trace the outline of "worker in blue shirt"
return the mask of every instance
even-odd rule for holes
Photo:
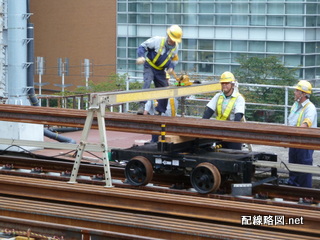
[[[171,74],[175,67],[178,62],[178,50],[179,46],[178,43],[180,43],[182,38],[182,29],[177,25],[171,25],[167,30],[167,36],[165,37],[156,36],[148,39],[139,46],[137,50],[138,58],[135,60],[137,65],[143,64],[144,68],[143,77],[144,82],[143,89],[148,89],[153,81],[156,88],[161,87],[168,87],[168,82],[166,79],[166,74],[165,70],[167,70],[168,74]],[[156,114],[159,115],[166,112],[167,102],[168,104],[168,99],[158,99],[158,105],[156,108]],[[144,106],[145,102],[140,102],[138,110],[138,114],[142,115],[144,110]]]
[[[288,117],[288,125],[291,126],[317,128],[317,112],[315,107],[313,103],[309,100],[312,90],[312,86],[309,82],[305,80],[301,80],[295,87],[294,96],[295,101],[291,108],[290,113]],[[313,154],[314,150],[307,149],[293,148],[289,148],[289,163],[311,165],[313,164]],[[289,175],[288,185],[312,188],[312,173],[306,173],[290,172]]]

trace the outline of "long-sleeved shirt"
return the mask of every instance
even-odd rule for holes
[[[163,37],[156,36],[148,39],[139,46],[137,50],[138,57],[146,57],[150,59],[152,61],[155,57],[159,51]],[[163,67],[165,69],[174,68],[178,62],[178,50],[179,46],[176,42],[176,46],[172,46],[173,48],[175,47],[175,50],[174,50],[170,59]],[[160,55],[155,64],[156,65],[158,66],[162,64],[165,60],[170,52],[171,49],[171,45],[170,47],[165,44]],[[146,61],[145,64],[149,64]]]

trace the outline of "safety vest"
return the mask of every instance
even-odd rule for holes
[[[222,95],[219,96],[217,103],[217,115],[216,120],[227,120],[230,115],[236,100],[239,95],[239,93],[237,93],[236,96],[232,97],[228,103],[223,113],[222,112],[222,105],[224,98],[224,96]]]
[[[168,55],[166,59],[158,66],[157,67],[156,62],[160,56],[162,52],[164,45],[165,47],[165,42],[166,38],[162,38],[162,39],[159,50],[158,51],[156,55],[152,61],[147,57],[146,60],[152,67],[158,70],[163,70],[163,66],[169,61],[172,55],[176,48],[176,47],[170,50]]]
[[[301,124],[302,117],[304,112],[306,108],[310,103],[310,102],[306,104],[301,111],[299,115],[298,120],[296,126],[300,126]]]

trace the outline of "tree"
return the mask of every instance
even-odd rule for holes
[[[297,68],[286,68],[276,56],[269,56],[264,58],[258,57],[250,57],[242,56],[236,60],[240,63],[240,67],[234,71],[234,74],[240,83],[246,83],[270,85],[292,86],[298,82],[298,78],[296,76]],[[250,86],[241,88],[241,92],[245,97],[247,102],[283,105],[285,104],[285,88],[258,87]],[[250,106],[250,111],[247,111],[247,119],[253,121],[279,122],[283,122],[283,116],[284,118],[283,110],[272,106],[264,106],[262,110],[260,105]]]

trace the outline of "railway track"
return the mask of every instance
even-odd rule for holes
[[[60,230],[68,230],[60,235],[64,239],[81,239],[81,234],[87,236],[86,240],[91,236],[97,237],[98,233],[102,234],[109,239],[175,239],[179,240],[200,239],[277,239],[304,239],[309,240],[317,239],[316,235],[308,233],[301,235],[294,231],[271,231],[267,229],[263,229],[246,227],[241,227],[231,224],[224,224],[202,220],[173,217],[166,214],[157,215],[146,213],[140,213],[128,211],[122,211],[85,205],[69,204],[58,202],[46,201],[34,199],[25,199],[0,196],[0,207],[2,214],[0,221],[2,224],[13,220],[18,227],[22,220],[24,224],[31,223],[33,219],[37,219],[40,227],[46,226],[51,228],[50,233],[56,233]],[[38,227],[33,230],[42,236],[49,233]],[[75,231],[75,229],[81,229],[81,233]],[[23,212],[23,221],[21,212]]]
[[[167,134],[198,138],[217,139],[225,141],[238,142],[244,142],[253,144],[313,149],[320,150],[320,129],[303,129],[296,127],[255,123],[236,122],[189,118],[178,117],[176,118],[162,116],[161,118],[155,116],[137,115],[129,114],[108,112],[105,116],[106,129],[111,130],[129,132],[152,134],[156,134],[160,135],[161,128],[161,124],[165,124]],[[9,121],[40,124],[84,128],[87,113],[85,110],[64,109],[41,107],[42,111],[39,111],[39,107],[10,105],[1,104],[0,119],[4,121]],[[96,119],[94,119],[91,128],[98,128],[98,124]]]
[[[2,197],[11,199],[11,202],[21,202],[21,206],[10,203],[10,199],[1,200],[1,221],[22,222],[19,226],[41,222],[59,231],[63,228],[72,229],[72,234],[81,234],[83,239],[100,234],[119,234],[115,239],[125,239],[133,234],[142,239],[145,235],[151,238],[178,239],[249,239],[312,239],[319,238],[320,232],[317,227],[320,221],[319,200],[320,202],[319,190],[299,189],[287,187],[277,187],[265,184],[256,188],[253,196],[234,197],[224,193],[229,192],[226,184],[221,190],[222,194],[200,194],[189,189],[187,177],[177,176],[154,176],[152,183],[146,186],[132,187],[124,182],[124,167],[120,164],[110,164],[114,187],[104,186],[103,165],[82,162],[76,184],[67,183],[75,160],[49,159],[27,156],[0,156],[0,163],[4,166],[0,171],[0,181]],[[290,129],[284,126],[271,127],[263,124],[255,124],[219,122],[219,128],[213,125],[214,121],[180,118],[158,118],[137,116],[133,119],[131,114],[121,114],[107,113],[106,118],[106,128],[110,130],[154,134],[159,134],[160,124],[167,123],[166,133],[191,137],[198,137],[250,143],[291,147],[300,147],[318,149],[320,145],[320,131],[302,131],[298,128]],[[37,108],[5,105],[0,114],[1,120],[27,122],[43,124],[83,127],[87,111],[49,108],[40,114]],[[96,128],[98,123],[94,120],[91,127]],[[181,189],[171,189],[172,185],[181,187]],[[88,214],[93,211],[97,217]],[[91,231],[93,235],[83,234]],[[127,215],[130,211],[132,218]],[[35,229],[40,229],[38,224]],[[109,218],[115,220],[110,222]]]
[[[55,201],[89,205],[97,207],[103,207],[142,212],[150,212],[154,214],[166,214],[171,216],[192,218],[201,221],[213,221],[239,225],[242,216],[284,216],[293,219],[303,218],[304,225],[292,225],[276,226],[277,230],[296,231],[304,233],[320,234],[316,226],[320,220],[320,212],[317,204],[299,204],[294,202],[280,201],[282,202],[250,198],[244,198],[225,195],[201,195],[197,193],[178,190],[173,190],[168,188],[147,186],[134,189],[130,186],[119,182],[114,184],[116,187],[111,189],[101,186],[104,182],[89,180],[85,178],[80,178],[78,182],[86,182],[86,184],[68,184],[67,179],[62,177],[57,182],[57,176],[47,175],[42,172],[35,173],[30,170],[28,175],[27,171],[14,171],[1,169],[0,181],[2,193],[8,195]],[[319,191],[308,191],[308,196],[314,197],[314,203],[319,200]],[[49,164],[41,163],[48,166],[51,165],[60,166],[64,164],[49,161]],[[89,174],[92,174],[93,170],[89,168]],[[49,180],[50,176],[56,180]],[[86,164],[83,169],[88,169]],[[19,175],[24,175],[24,177],[16,176]],[[10,157],[4,161],[9,161]],[[291,189],[291,191],[296,191],[296,189]]]
[[[270,184],[265,184],[257,186],[253,189],[253,195],[250,197],[238,197],[230,195],[230,183],[223,185],[217,194],[199,194],[192,190],[187,190],[192,187],[187,176],[183,176],[163,175],[155,174],[153,178],[152,183],[146,186],[140,186],[139,189],[162,192],[172,193],[223,199],[251,202],[257,202],[264,203],[269,200],[269,204],[282,205],[295,203],[299,203],[298,208],[306,208],[311,205],[316,206],[320,206],[320,189],[299,188],[297,192],[297,188],[288,186],[277,186]],[[73,166],[72,160],[58,158],[46,159],[49,157],[42,156],[43,159],[29,157],[23,154],[20,157],[7,155],[0,157],[0,165],[2,165],[0,173],[16,176],[21,176],[62,181],[68,181],[69,175]],[[99,185],[104,185],[103,168],[102,163],[92,163],[88,162],[82,164],[79,171],[80,175],[77,182]],[[123,188],[138,188],[124,183],[125,181],[124,166],[118,163],[111,162],[111,171],[115,186]]]

